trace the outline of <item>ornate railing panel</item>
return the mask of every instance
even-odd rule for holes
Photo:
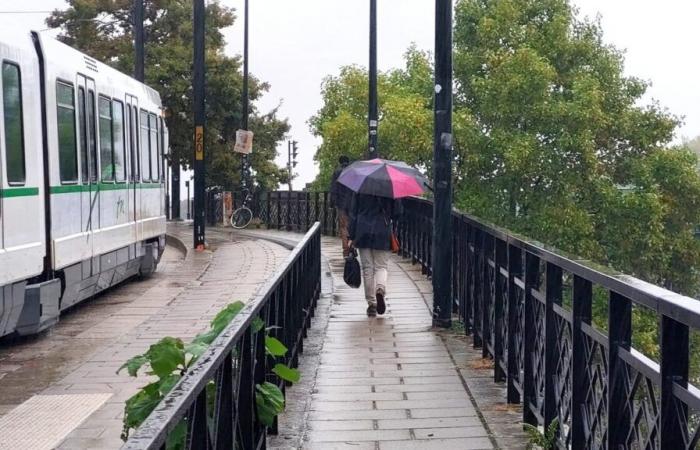
[[[506,382],[508,403],[523,403],[523,421],[535,425],[547,426],[555,419],[559,422],[557,445],[563,449],[637,449],[692,450],[700,448],[700,390],[689,382],[689,331],[700,329],[700,302],[628,276],[575,259],[459,212],[454,212],[453,263],[454,310],[485,356],[494,360],[494,380]],[[402,251],[430,273],[432,205],[429,201],[413,198],[404,201],[405,215],[399,226]],[[657,315],[660,325],[660,363],[655,362],[633,348],[632,306],[648,309]],[[607,335],[592,323],[593,290],[604,292],[608,303]]]
[[[296,246],[282,266],[212,344],[124,445],[122,449],[165,449],[167,440],[175,438],[171,433],[184,421],[187,431],[185,449],[253,449],[265,447],[266,429],[256,417],[255,386],[266,381],[274,383],[284,390],[284,383],[268,370],[268,357],[265,353],[264,341],[266,331],[283,342],[289,349],[285,362],[292,367],[297,367],[299,353],[303,352],[303,339],[309,326],[321,290],[321,224],[312,224],[301,242]],[[265,326],[255,326],[258,318],[264,322]]]
[[[472,217],[455,211],[453,215],[453,309],[484,356],[494,360],[494,381],[506,383],[508,403],[523,403],[523,421],[542,426],[558,420],[558,447],[564,449],[629,449],[700,450],[700,390],[689,381],[689,332],[700,330],[700,302],[628,276],[575,259]],[[260,216],[270,228],[304,230],[306,217],[320,222],[324,234],[336,235],[336,217],[327,193],[275,193],[267,194]],[[403,201],[404,215],[397,228],[403,254],[422,267],[422,272],[429,276],[432,269],[432,204],[427,200],[412,198]],[[660,325],[660,361],[654,362],[633,348],[632,306],[645,308],[657,315]],[[608,305],[607,326],[596,327],[593,322],[593,303],[600,291]]]

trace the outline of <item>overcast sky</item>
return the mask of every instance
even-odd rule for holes
[[[309,132],[307,121],[321,106],[320,83],[327,74],[337,74],[339,66],[350,64],[367,65],[368,25],[368,0],[251,0],[250,71],[271,84],[271,90],[258,104],[259,110],[266,111],[281,103],[280,116],[289,118],[292,128],[289,136],[300,142],[301,158],[295,187],[300,188],[314,177],[313,155],[318,143]],[[697,40],[695,30],[700,12],[700,2],[690,0],[573,0],[583,14],[592,17],[601,13],[606,41],[626,50],[626,73],[652,81],[653,85],[645,102],[654,97],[672,112],[686,119],[676,138],[700,136],[700,87],[697,80],[700,64],[696,56]],[[378,58],[380,70],[401,66],[403,53],[413,41],[421,49],[432,50],[434,37],[434,0],[378,0]],[[46,28],[43,22],[46,14],[9,14],[5,12],[21,10],[44,11],[65,6],[64,0],[0,0],[0,26],[21,30]],[[242,21],[238,21],[234,27],[226,31],[229,53],[236,54],[242,51]],[[222,4],[242,10],[243,0],[221,0]],[[286,163],[286,143],[280,147],[279,164]]]

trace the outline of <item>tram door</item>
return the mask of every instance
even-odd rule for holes
[[[134,238],[137,243],[141,239],[142,231],[140,228],[141,221],[140,212],[141,204],[139,192],[140,172],[139,133],[138,112],[138,98],[127,94],[126,99],[127,110],[126,119],[128,128],[129,162],[130,175],[129,178],[129,194],[130,198],[129,205],[129,220],[133,222]]]
[[[77,81],[78,89],[78,111],[80,142],[80,176],[82,188],[80,193],[81,215],[81,231],[87,235],[85,244],[89,246],[91,256],[94,242],[93,230],[99,230],[99,197],[98,188],[99,176],[98,169],[99,165],[97,153],[97,140],[96,113],[97,97],[94,80],[79,74]]]

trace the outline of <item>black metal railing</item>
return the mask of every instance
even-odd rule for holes
[[[652,449],[675,450],[700,448],[700,390],[689,381],[690,334],[700,329],[700,302],[639,280],[562,254],[461,213],[454,212],[453,266],[454,309],[473,338],[474,346],[482,349],[483,356],[494,359],[494,381],[507,383],[507,402],[523,404],[523,421],[535,425],[547,425],[556,419],[559,423],[557,446],[563,449]],[[399,236],[404,252],[430,272],[432,204],[425,200],[413,198],[404,202],[405,217],[399,225]],[[632,318],[634,310],[643,310],[655,316],[659,324],[659,362],[655,361],[631,346],[635,328]],[[593,306],[601,301],[607,306],[607,323],[594,324]]]
[[[184,421],[187,429],[186,449],[259,449],[265,447],[266,429],[256,418],[255,386],[266,381],[274,383],[284,390],[284,383],[268,370],[270,361],[265,351],[264,341],[266,332],[280,340],[289,350],[284,361],[291,367],[297,367],[299,354],[303,351],[303,341],[320,295],[321,283],[321,225],[312,223],[309,230],[281,267],[220,335],[124,445],[121,449],[165,449],[167,441],[174,429]],[[264,321],[265,327],[255,326],[256,317]]]

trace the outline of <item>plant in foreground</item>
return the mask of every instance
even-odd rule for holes
[[[150,368],[145,375],[155,376],[156,380],[142,388],[126,401],[121,438],[126,441],[131,430],[138,428],[168,393],[234,318],[244,307],[243,302],[236,302],[229,305],[217,314],[211,323],[210,329],[196,336],[189,344],[185,344],[180,338],[165,337],[153,345],[143,354],[132,357],[118,369],[117,374],[125,368],[130,376],[137,377],[140,369],[145,366]],[[284,411],[285,403],[283,394],[276,384],[265,382],[255,386],[256,395],[255,400],[258,419],[267,426],[272,426],[277,415]],[[272,359],[285,356],[288,350],[284,344],[277,339],[268,335],[269,329],[265,329],[265,352]],[[167,448],[173,450],[183,448],[186,434],[186,424],[184,420],[168,435]],[[283,380],[293,383],[299,382],[300,372],[282,363],[276,363],[272,369],[273,373]],[[215,385],[211,380],[207,386],[207,396],[211,407],[215,397]],[[259,317],[252,322],[252,329],[256,334],[266,326]],[[210,412],[215,408],[209,407]]]
[[[558,419],[554,419],[543,433],[538,427],[526,423],[522,425],[529,438],[529,442],[527,446],[528,450],[539,448],[543,450],[552,450],[556,448],[557,435],[559,426]]]

